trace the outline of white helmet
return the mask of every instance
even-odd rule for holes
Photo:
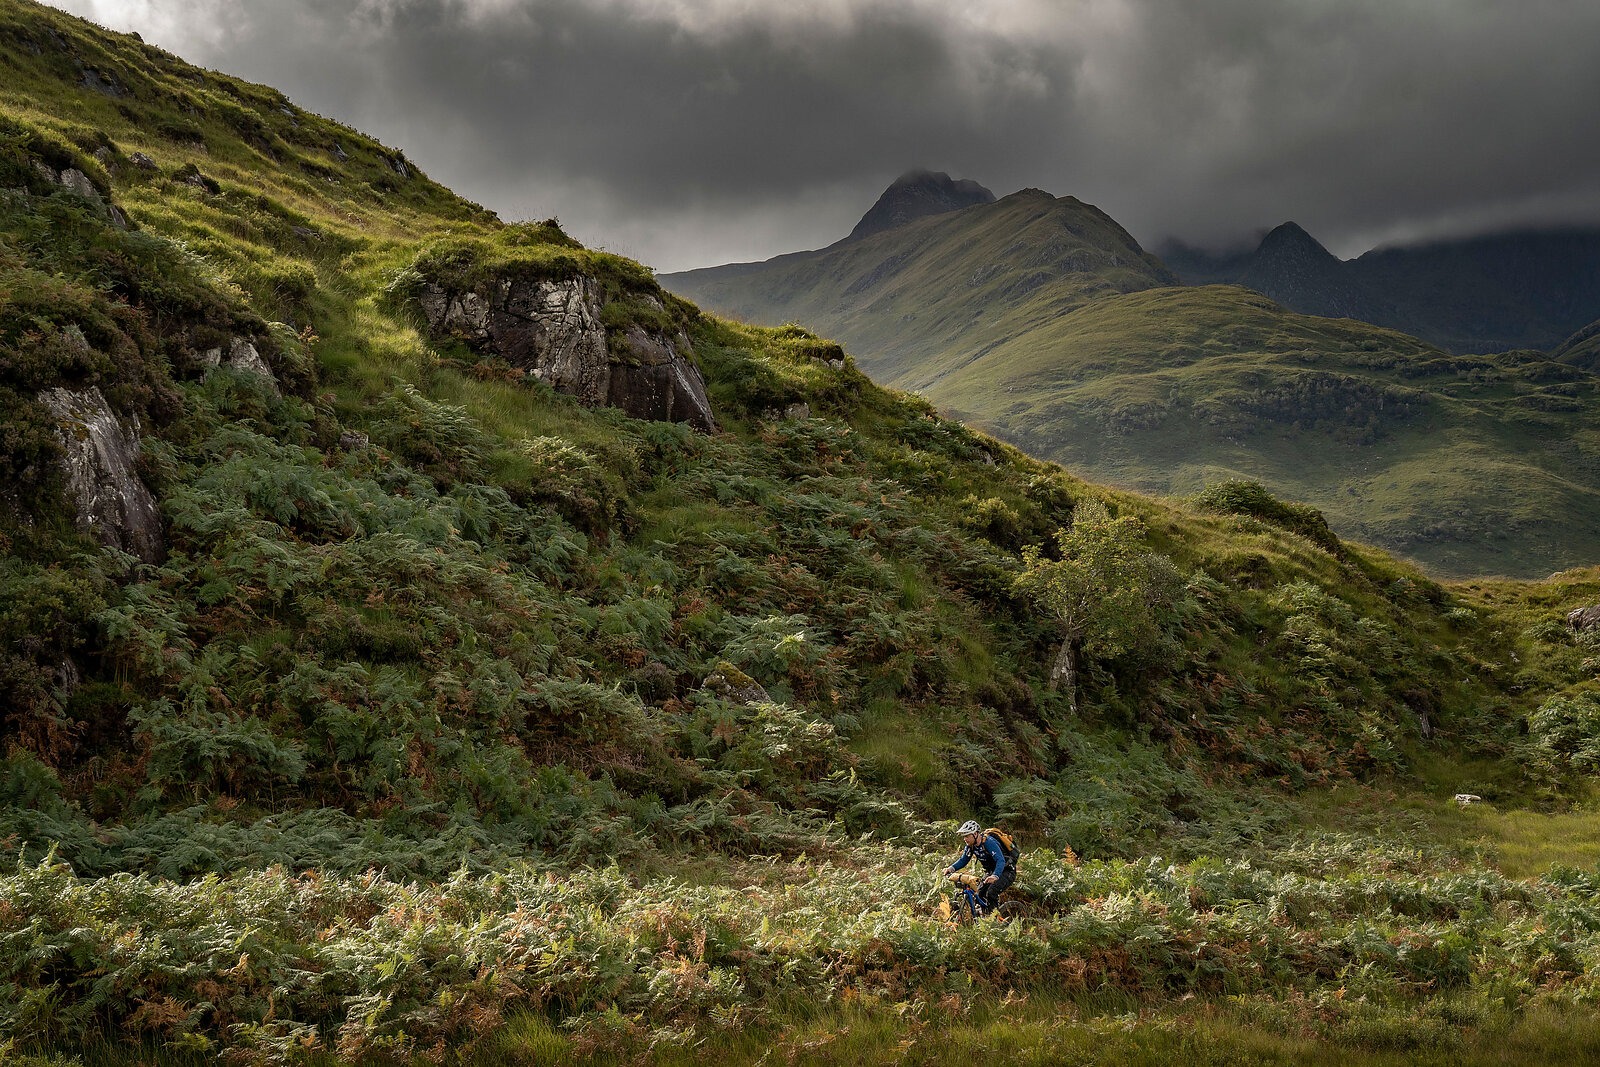
[[[961,825],[957,833],[963,836],[974,833],[978,833],[981,829],[978,823],[972,820],[968,820]]]

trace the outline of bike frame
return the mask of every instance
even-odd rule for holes
[[[964,899],[958,908],[964,905],[967,910],[967,915],[975,920],[984,916],[986,912],[976,890],[966,886],[961,886],[958,891]]]

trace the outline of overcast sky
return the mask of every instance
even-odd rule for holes
[[[922,166],[977,180],[1000,196],[1030,185],[1097,204],[1151,248],[1172,234],[1195,243],[1225,243],[1293,218],[1343,257],[1386,242],[1561,222],[1600,223],[1600,3],[1587,0],[747,0],[52,0],[54,5],[162,46],[193,62],[277,87],[302,107],[335,118],[402,149],[434,178],[510,219],[559,217],[572,235],[667,271],[819,247],[844,236],[898,173]]]

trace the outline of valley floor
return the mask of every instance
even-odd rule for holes
[[[1071,862],[1041,851],[1025,856],[1021,896],[1034,914],[1007,926],[954,927],[937,920],[944,838],[931,827],[901,845],[842,844],[833,855],[702,862],[658,856],[631,869],[464,871],[440,886],[270,870],[180,884],[142,876],[79,880],[60,865],[21,866],[0,887],[0,940],[25,957],[56,956],[59,985],[35,984],[10,1011],[13,1033],[31,1031],[49,1039],[6,1051],[39,1066],[207,1063],[223,1051],[241,1062],[375,1063],[424,1059],[471,1063],[930,1063],[964,1059],[1012,1063],[1496,1064],[1593,1061],[1600,1053],[1594,974],[1600,971],[1600,806],[1588,801],[1557,813],[1454,803],[1449,792],[1415,782],[1393,788],[1358,786],[1260,800],[1281,810],[1271,829],[1223,854]],[[93,1031],[100,1001],[137,1001],[125,1027],[78,1046],[70,1035]],[[1467,769],[1453,765],[1431,768],[1441,781]]]

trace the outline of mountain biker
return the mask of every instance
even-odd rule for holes
[[[1005,849],[993,833],[983,830],[976,821],[968,820],[957,831],[964,841],[964,847],[958,858],[943,872],[954,881],[956,873],[975,856],[987,874],[982,880],[977,891],[985,914],[992,912],[998,905],[1000,894],[1012,885],[1016,876],[1016,864],[1008,861]]]

